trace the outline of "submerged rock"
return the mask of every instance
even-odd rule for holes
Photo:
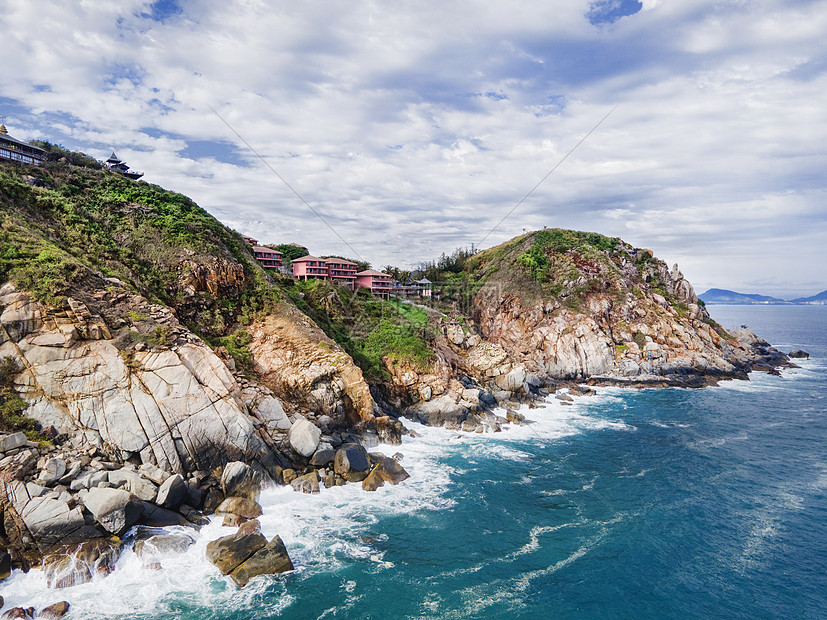
[[[43,571],[46,578],[47,586],[51,588],[62,588],[74,586],[91,581],[95,575],[108,575],[113,571],[122,549],[123,543],[119,538],[114,537],[90,540],[73,546],[65,546],[54,551],[45,556],[43,560]]]
[[[182,553],[195,543],[195,537],[183,532],[171,532],[168,530],[160,528],[140,528],[136,534],[136,540],[133,546],[133,551],[140,557],[151,557],[159,554]]]
[[[293,489],[300,492],[310,494],[315,494],[320,492],[319,481],[319,476],[317,470],[313,470],[313,471],[298,477],[290,483]]]
[[[70,607],[69,603],[66,600],[49,606],[43,609],[37,616],[38,619],[51,620],[56,620],[62,618],[68,611]]]
[[[789,358],[804,359],[809,359],[809,353],[802,350],[794,350],[789,353]]]

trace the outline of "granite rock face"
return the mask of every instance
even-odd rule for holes
[[[263,383],[278,396],[300,404],[308,410],[329,416],[338,422],[353,424],[373,419],[376,407],[362,372],[348,355],[319,328],[297,310],[284,316],[272,315],[248,328],[252,341],[249,346],[252,353],[256,371],[262,378]]]
[[[167,308],[155,308],[178,335],[170,347],[159,350],[120,350],[102,318],[92,315],[81,303],[70,300],[68,309],[48,309],[7,283],[0,287],[0,358],[13,356],[24,369],[16,379],[18,391],[30,405],[25,413],[46,427],[81,438],[85,443],[124,460],[138,454],[142,462],[156,465],[165,471],[181,473],[212,468],[232,460],[270,462],[270,449],[256,432],[235,378],[207,344],[178,324]],[[278,423],[273,404],[269,403],[268,415]]]

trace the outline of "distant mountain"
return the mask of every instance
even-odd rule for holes
[[[815,295],[808,297],[802,298],[798,298],[791,301],[791,303],[812,304],[827,304],[827,289]]]
[[[753,294],[745,294],[723,289],[712,288],[697,296],[706,303],[709,304],[779,304],[788,303],[785,300],[768,296]]]

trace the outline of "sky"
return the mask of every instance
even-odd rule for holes
[[[316,254],[338,254],[370,261],[375,266],[411,267],[460,247],[486,248],[543,225],[599,232],[651,250],[670,265],[677,263],[698,292],[714,287],[792,298],[827,290],[827,2],[787,0],[437,0],[262,1],[254,0],[0,0],[3,58],[0,74],[0,111],[12,136],[22,139],[44,139],[104,160],[113,150],[149,182],[186,194],[224,223],[265,243],[299,242]]]

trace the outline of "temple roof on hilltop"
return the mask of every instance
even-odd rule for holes
[[[108,163],[111,164],[117,164],[123,162],[117,156],[114,151],[113,151],[109,158],[105,161]]]

